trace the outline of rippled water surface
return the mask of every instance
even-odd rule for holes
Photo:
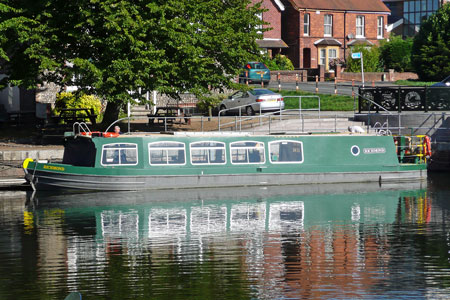
[[[84,299],[389,299],[448,299],[450,294],[450,179],[449,174],[436,174],[425,183],[381,186],[369,184],[359,185],[325,185],[311,186],[160,191],[150,191],[143,193],[102,193],[67,195],[37,195],[27,204],[27,197],[21,192],[2,192],[0,198],[0,299],[64,299],[70,292],[79,291]]]

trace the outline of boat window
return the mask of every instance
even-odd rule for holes
[[[185,144],[178,142],[164,141],[160,142],[149,143],[149,159],[150,165],[184,165],[186,161],[185,156]]]
[[[270,163],[299,163],[303,162],[302,142],[295,141],[279,140],[281,141],[269,142]]]
[[[123,143],[116,143],[114,144],[107,144],[103,145],[102,151],[102,155],[101,164],[109,166],[120,165],[137,165],[137,144]]]
[[[225,143],[220,142],[208,141],[204,141],[202,142],[196,142],[190,144],[191,161],[192,164],[226,164],[225,155]]]
[[[231,162],[234,164],[259,164],[265,162],[264,147],[264,143],[260,142],[252,141],[244,141],[240,142],[235,142],[230,144],[231,152]]]

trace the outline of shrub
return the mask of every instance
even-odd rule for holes
[[[294,70],[294,67],[290,59],[283,55],[279,54],[277,54],[274,58],[264,57],[263,61],[270,70]]]
[[[206,95],[199,97],[199,101],[197,102],[197,106],[198,108],[201,112],[206,113],[210,116],[213,114],[213,110],[217,109],[218,104],[224,99],[226,98],[226,96],[222,94],[217,94],[213,95]]]
[[[381,58],[384,62],[384,69],[393,69],[398,72],[411,71],[413,70],[411,62],[411,54],[413,41],[412,38],[407,38],[404,40],[399,36],[391,35],[390,40],[382,42],[380,48],[380,54]]]
[[[101,102],[99,98],[95,96],[91,95],[80,95],[79,97],[69,92],[63,92],[58,94],[55,104],[54,112],[58,114],[61,112],[61,109],[84,108],[93,109],[95,115],[100,116],[101,108]],[[81,116],[86,114],[81,111],[76,113]],[[97,121],[99,121],[99,117],[97,117]]]
[[[352,47],[352,53],[362,52],[363,58],[364,72],[376,72],[383,71],[383,63],[380,59],[380,53],[379,48],[375,46],[369,47],[361,45],[356,46]],[[361,72],[361,59],[351,59],[351,52],[347,59],[347,63],[346,72]]]

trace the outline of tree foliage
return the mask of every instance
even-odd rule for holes
[[[381,58],[384,63],[384,69],[393,69],[398,72],[411,71],[413,70],[411,62],[411,55],[413,39],[411,38],[402,39],[402,36],[398,36],[391,34],[389,41],[382,41],[380,47],[380,54]]]
[[[420,79],[426,81],[439,81],[441,80],[450,73],[450,2],[442,6],[438,11],[422,23],[418,34],[415,36],[412,49],[412,56],[413,66]]]
[[[69,85],[79,86],[79,92],[97,95],[108,100],[107,110],[111,108],[116,111],[128,101],[135,99],[145,100],[145,93],[155,90],[175,97],[184,91],[199,95],[211,89],[222,89],[232,87],[235,76],[244,63],[259,56],[259,50],[254,40],[261,37],[257,30],[264,23],[257,17],[262,11],[260,4],[252,6],[249,0],[70,0],[37,1],[33,0],[2,0],[0,24],[15,22],[16,26],[0,28],[5,35],[1,41],[6,57],[2,61],[7,76],[3,82],[23,86],[32,87],[43,81],[54,82],[60,86]]]
[[[364,72],[377,72],[382,71],[382,63],[380,60],[380,52],[378,47],[374,46],[368,47],[361,45],[356,46],[352,47],[352,53],[362,52]],[[345,72],[361,72],[361,59],[351,59],[351,52],[347,58]]]

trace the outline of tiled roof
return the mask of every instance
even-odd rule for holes
[[[256,40],[257,45],[261,48],[288,48],[287,44],[282,40],[280,39],[266,39],[262,40]]]
[[[315,45],[319,45],[334,46],[340,46],[343,44],[339,42],[339,41],[335,39],[330,38],[328,39],[321,39],[314,42]]]
[[[391,13],[388,7],[380,0],[289,0],[295,8],[300,9],[332,10],[358,11],[371,12],[376,12]]]

